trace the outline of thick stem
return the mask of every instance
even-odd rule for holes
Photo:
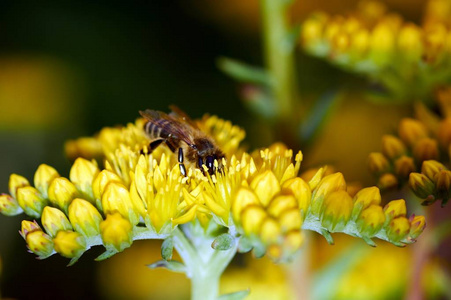
[[[237,240],[230,249],[223,251],[211,249],[212,239],[206,236],[192,236],[190,241],[178,226],[173,232],[174,240],[174,246],[181,257],[186,267],[186,276],[191,279],[191,300],[215,300],[219,295],[219,283],[220,277],[236,253],[238,244]],[[188,230],[191,227],[184,227]]]
[[[264,48],[265,54],[266,66],[271,76],[274,99],[278,110],[278,119],[282,120],[293,115],[293,109],[296,98],[296,94],[295,81],[296,83],[294,52],[292,47],[288,41],[290,33],[290,29],[286,10],[289,1],[285,0],[261,0],[263,27]]]

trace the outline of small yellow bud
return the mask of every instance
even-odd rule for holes
[[[29,249],[35,254],[39,256],[39,258],[45,258],[49,256],[53,253],[54,249],[54,244],[50,236],[45,233],[41,230],[34,230],[36,231],[29,232],[26,236],[26,242]]]
[[[312,194],[309,185],[303,179],[299,177],[295,177],[284,182],[282,186],[282,192],[292,193],[296,199],[298,203],[298,207],[301,211],[304,218],[310,205],[311,197]]]
[[[83,158],[77,158],[71,168],[69,177],[71,181],[80,192],[84,199],[94,202],[94,196],[92,188],[92,185],[95,177],[98,175],[99,171],[97,164],[93,162],[87,160]]]
[[[308,49],[310,45],[314,45],[319,42],[322,37],[324,26],[328,18],[327,14],[322,13],[318,13],[310,17],[303,23],[301,34],[301,41]]]
[[[385,22],[379,22],[374,28],[370,36],[370,58],[376,65],[383,66],[389,63],[393,54],[395,45],[395,33],[389,24]]]
[[[19,214],[23,212],[23,211],[18,202],[18,201],[11,196],[6,194],[1,194],[0,197],[0,213],[7,216],[14,216]]]
[[[276,261],[280,260],[283,254],[283,251],[281,246],[276,244],[273,244],[266,248],[266,254],[271,260]]]
[[[426,161],[424,160],[429,160],[438,159],[439,157],[439,151],[437,143],[437,141],[433,139],[429,138],[423,138],[416,143],[413,150],[413,155],[415,159],[419,162]]]
[[[285,237],[283,245],[283,248],[288,251],[289,255],[300,249],[303,243],[304,239],[304,237],[301,231],[302,230],[291,230]]]
[[[383,211],[381,206],[377,205],[372,205],[365,209],[364,209],[357,219],[356,224],[360,233],[366,237],[372,237],[378,233],[381,229],[386,219]]]
[[[64,146],[65,150],[66,156],[72,161],[79,157],[92,158],[101,158],[104,154],[101,143],[98,138],[88,137],[83,137],[75,140],[70,140],[66,142]]]
[[[41,164],[36,171],[34,177],[34,184],[36,188],[41,194],[43,198],[48,198],[48,190],[49,186],[54,179],[60,176],[56,170],[52,167],[45,164]]]
[[[333,192],[342,190],[346,190],[346,183],[343,176],[341,172],[336,172],[338,173],[331,174],[324,177],[320,182],[317,187],[313,192],[311,210],[313,214],[319,214],[322,208],[322,204],[324,200],[324,197]]]
[[[433,182],[425,175],[421,173],[411,173],[409,176],[409,186],[411,189],[415,194],[417,196],[422,199],[425,199],[434,194],[435,186],[434,182]]]
[[[325,197],[323,205],[323,209],[321,215],[321,221],[322,225],[332,232],[337,231],[343,230],[350,218],[353,207],[353,201],[347,192],[343,190],[339,190],[329,194]]]
[[[260,230],[262,222],[268,217],[267,213],[265,211],[261,206],[253,205],[252,206],[248,206],[242,211],[241,216],[241,222],[244,232],[249,235],[252,234],[256,234],[261,231]]]
[[[382,138],[382,151],[385,156],[391,159],[394,159],[403,155],[406,153],[406,147],[402,141],[398,138],[392,135],[384,135]]]
[[[404,156],[400,156],[394,163],[394,169],[397,176],[403,179],[407,179],[410,173],[416,171],[416,167],[414,161],[412,157]]]
[[[279,195],[272,199],[267,209],[268,214],[272,216],[273,217],[278,218],[283,212],[292,208],[294,208],[298,209],[298,205],[296,200],[294,196],[292,195]]]
[[[250,187],[254,190],[261,204],[265,207],[269,204],[270,200],[281,190],[280,185],[275,175],[270,169],[258,175],[251,181]]]
[[[443,170],[439,172],[434,176],[435,186],[436,188],[437,198],[442,198],[446,201],[449,197],[451,192],[451,171],[447,170]]]
[[[100,232],[100,222],[103,220],[101,215],[97,209],[89,202],[82,199],[77,198],[73,200],[68,209],[69,215],[69,219],[72,225],[76,231],[81,233],[87,237],[97,236]]]
[[[261,226],[260,236],[263,243],[267,245],[272,244],[277,242],[281,236],[281,230],[280,226],[276,220],[272,218],[268,217],[269,218],[265,218]]]
[[[11,174],[9,180],[9,193],[13,198],[17,198],[17,197],[16,193],[18,189],[22,187],[28,186],[30,185],[28,181],[25,177],[15,174]]]
[[[352,215],[354,219],[355,219],[360,215],[361,211],[367,208],[372,205],[379,205],[381,202],[381,197],[379,188],[378,188],[374,186],[362,189],[353,197],[354,205],[352,212]]]
[[[59,209],[48,206],[46,206],[43,211],[41,219],[42,224],[45,230],[51,237],[55,237],[59,231],[64,230],[73,230],[72,226],[64,213]]]
[[[29,186],[25,186],[17,189],[17,200],[19,204],[27,215],[31,216],[38,219],[41,215],[44,208],[47,204],[47,200],[43,198],[40,194],[38,190],[33,187]]]
[[[410,224],[410,230],[409,237],[414,240],[422,233],[426,226],[425,216],[414,216],[413,214],[411,218],[409,218]]]
[[[423,48],[422,41],[422,32],[420,28],[416,25],[412,23],[409,23],[401,27],[398,38],[398,48],[403,54],[401,58],[410,62],[417,62],[420,60]]]
[[[368,163],[369,169],[372,174],[379,175],[388,172],[390,169],[390,164],[387,158],[381,153],[378,152],[374,152],[369,154]]]
[[[102,199],[102,204],[103,210],[105,214],[111,214],[115,212],[119,213],[124,217],[128,219],[135,226],[139,221],[139,214],[135,211],[131,201],[129,192],[125,186],[119,183],[111,182],[106,188],[103,194]]]
[[[73,199],[78,196],[78,192],[76,188],[73,183],[71,183],[68,179],[63,177],[55,178],[50,185],[48,192],[49,199],[52,204],[60,208],[66,213],[69,205]]]
[[[446,170],[446,168],[444,165],[437,161],[433,160],[427,160],[429,161],[424,161],[422,165],[422,173],[427,176],[430,180],[434,180],[434,178],[438,172],[439,172],[442,170]]]
[[[130,247],[133,241],[133,228],[131,223],[127,219],[122,217],[118,212],[113,214],[108,214],[105,220],[100,223],[100,230],[103,242],[107,250],[121,252],[126,248]]]
[[[241,187],[236,194],[232,202],[232,213],[236,221],[239,222],[242,211],[248,206],[253,205],[259,205],[259,201],[257,197],[254,192],[247,188],[243,187]]]
[[[297,208],[293,208],[283,212],[278,219],[282,230],[284,233],[288,232],[292,230],[300,230],[303,222],[299,211]]]
[[[392,188],[397,186],[398,184],[398,180],[395,175],[394,175],[390,173],[386,173],[382,175],[381,175],[378,181],[378,185],[377,186],[382,190],[384,190]]]
[[[405,217],[406,215],[406,208],[405,201],[404,199],[400,199],[398,200],[393,200],[388,203],[384,208],[384,213],[386,217],[386,222],[390,222],[393,219],[399,217]]]
[[[398,242],[405,238],[409,233],[410,229],[410,225],[409,220],[405,217],[396,217],[390,222],[386,229],[387,235],[387,236],[391,242]]]
[[[122,182],[119,176],[112,172],[107,170],[102,170],[95,178],[92,185],[93,193],[94,197],[98,200],[102,199],[102,196],[107,185],[111,182],[122,183]]]
[[[21,236],[22,236],[25,240],[28,233],[38,230],[42,231],[41,227],[39,225],[36,221],[32,221],[24,220],[21,223],[21,229],[19,232]]]
[[[451,143],[451,117],[448,117],[440,122],[439,129],[438,127],[437,137],[439,141],[440,145],[443,149],[448,149],[448,148]]]
[[[61,255],[68,258],[75,258],[81,256],[86,250],[87,245],[84,237],[80,233],[72,231],[59,231],[54,239],[53,239],[55,251]]]
[[[351,48],[350,50],[352,58],[358,60],[365,56],[367,53],[369,48],[370,36],[368,31],[364,28],[360,28],[358,31],[351,35]]]
[[[428,137],[428,132],[424,124],[417,120],[408,118],[403,118],[399,125],[398,132],[401,139],[408,145],[412,147],[420,140],[424,138]]]

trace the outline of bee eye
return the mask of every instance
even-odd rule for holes
[[[208,168],[209,169],[213,169],[213,165],[214,159],[212,156],[207,156],[206,161],[206,165]]]

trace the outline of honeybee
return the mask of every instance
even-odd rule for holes
[[[171,113],[167,114],[163,112],[148,109],[144,111],[139,112],[143,118],[147,121],[144,126],[145,131],[152,141],[149,145],[150,153],[164,142],[172,152],[178,151],[178,160],[180,171],[183,176],[187,176],[185,162],[190,167],[197,167],[204,173],[204,164],[208,169],[208,173],[211,175],[217,171],[213,161],[217,160],[219,172],[222,167],[222,158],[226,157],[218,147],[213,139],[205,133],[201,131],[197,125],[187,114],[177,107],[170,105]]]

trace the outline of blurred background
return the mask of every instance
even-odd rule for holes
[[[63,152],[64,140],[93,134],[105,126],[112,126],[134,121],[141,109],[150,108],[166,111],[169,104],[176,104],[193,117],[200,117],[205,113],[215,114],[245,128],[250,148],[262,147],[272,142],[265,133],[265,124],[246,110],[239,96],[240,86],[218,70],[216,62],[219,57],[230,57],[258,66],[263,64],[258,0],[113,1],[49,1],[5,0],[0,2],[0,191],[7,192],[9,174],[18,173],[32,180],[34,172],[41,162],[54,166],[63,176],[67,176],[70,165]],[[68,260],[56,255],[44,261],[37,261],[34,255],[27,253],[25,243],[17,232],[23,217],[2,217],[0,221],[1,295],[6,298],[25,299],[150,299],[188,299],[189,284],[183,275],[173,275],[166,271],[148,270],[144,265],[159,259],[159,242],[137,242],[129,249],[106,261],[98,263],[93,260],[103,249],[89,250],[74,267],[66,267]],[[365,185],[375,184],[366,169],[366,159],[369,152],[380,150],[380,137],[385,133],[394,131],[400,118],[411,113],[409,106],[382,106],[365,100],[365,96],[356,89],[363,81],[356,76],[344,73],[326,63],[298,52],[299,89],[306,102],[331,88],[342,87],[344,91],[336,111],[313,144],[307,146],[304,154],[305,168],[327,163],[343,172],[348,181],[358,181]],[[307,14],[319,9],[332,13],[343,13],[354,8],[357,0],[312,1],[295,1],[291,19],[299,23]],[[409,20],[419,23],[425,0],[386,0],[386,5]],[[248,258],[239,256],[234,266],[241,274]],[[276,277],[282,282],[282,299],[292,299],[281,276]],[[265,283],[275,278],[261,275],[257,278],[251,274],[251,278]]]

